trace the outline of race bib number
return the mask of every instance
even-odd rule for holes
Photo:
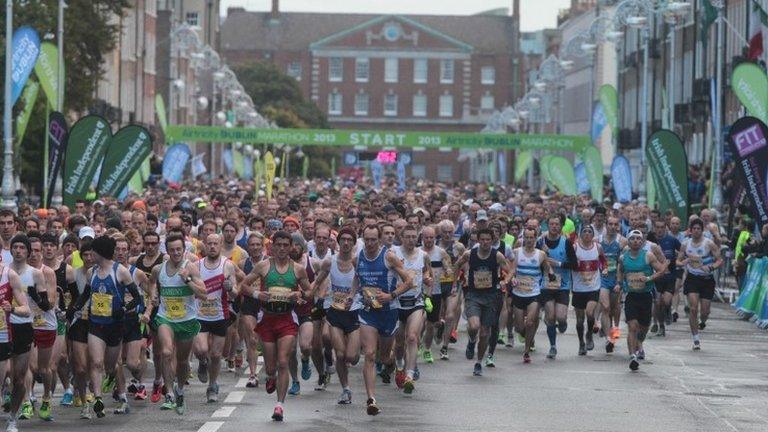
[[[548,278],[547,285],[547,289],[558,290],[562,287],[561,286],[562,277],[559,273],[554,273],[555,279],[553,280],[549,280]]]
[[[531,276],[518,276],[517,279],[517,285],[516,290],[520,292],[529,293],[535,290],[537,284],[535,278]]]
[[[273,286],[268,288],[268,292],[270,295],[270,302],[277,302],[286,303],[290,302],[290,294],[294,291],[287,287]]]
[[[380,290],[376,287],[363,287],[362,290],[365,297],[372,308],[377,309],[382,308],[382,304],[377,300],[376,295]]]
[[[64,292],[63,297],[65,308],[67,308],[68,309],[70,305],[72,300],[72,296],[71,293],[67,292]]]
[[[8,329],[7,318],[5,310],[0,308],[0,331],[5,331]]]
[[[630,291],[642,291],[646,289],[646,280],[647,276],[641,272],[632,272],[626,274],[627,285]]]
[[[348,294],[344,292],[333,292],[332,297],[332,302],[331,306],[335,309],[340,310],[346,310],[347,306],[347,302]]]
[[[40,314],[35,314],[33,317],[33,328],[38,328],[43,327],[46,325],[46,321],[44,316],[41,312]]]
[[[690,267],[694,269],[698,269],[702,267],[703,263],[702,264],[702,259],[700,256],[696,255],[690,255],[688,256],[689,260],[689,263]]]
[[[165,302],[167,318],[174,320],[182,319],[186,316],[185,297],[165,297]]]
[[[98,317],[112,317],[112,303],[113,295],[105,293],[94,292],[91,298],[92,302],[91,307],[91,315]]]
[[[581,283],[586,285],[590,285],[594,283],[597,275],[597,272],[591,271],[589,272],[580,272],[578,273]]]
[[[493,280],[491,271],[485,270],[479,270],[474,272],[473,276],[474,288],[480,290],[485,289],[489,289],[493,287]]]
[[[451,264],[450,259],[444,259],[442,262],[443,268],[443,272],[440,278],[440,283],[452,283],[455,279],[453,273],[453,269]]]
[[[607,270],[609,273],[613,273],[617,271],[617,257],[612,256],[608,256],[606,257],[607,265]]]
[[[90,300],[88,302],[83,308],[81,312],[81,318],[84,320],[88,320],[89,316]]]
[[[202,300],[199,302],[198,311],[199,315],[212,318],[218,316],[221,309],[220,306],[220,299],[212,299],[208,300]]]

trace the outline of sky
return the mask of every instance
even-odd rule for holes
[[[427,14],[446,15],[467,15],[502,7],[511,8],[512,0],[388,0],[384,1],[338,0],[280,0],[280,10],[287,11],[320,12],[373,13]],[[521,0],[521,30],[526,31],[533,31],[545,28],[552,28],[556,26],[556,19],[559,10],[568,7],[570,0]],[[221,0],[221,13],[225,16],[227,7],[240,6],[252,11],[266,11],[271,9],[271,0]]]

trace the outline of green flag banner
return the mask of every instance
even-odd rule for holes
[[[302,162],[302,176],[305,180],[308,176],[309,162],[309,156],[305,155]]]
[[[166,133],[168,125],[166,116],[166,112],[164,100],[161,94],[156,94],[155,101],[155,112],[162,130]],[[165,143],[169,144],[172,142],[167,138]]]
[[[609,84],[603,84],[599,90],[599,100],[602,105],[608,123],[614,136],[616,136],[616,131],[618,127],[618,95],[615,87]]]
[[[19,114],[16,119],[16,126],[17,142],[21,143],[23,140],[33,108],[39,92],[40,85],[35,80],[29,80],[26,85],[21,97],[24,104],[24,108]]]
[[[254,190],[257,194],[260,189],[262,183],[262,179],[264,174],[264,162],[259,159],[255,159],[254,162],[253,173],[254,171]]]
[[[233,149],[232,153],[233,161],[233,168],[237,177],[241,179],[244,177],[244,173],[245,169],[244,164],[244,158],[241,150],[237,149]]]
[[[192,126],[168,125],[166,132],[166,142],[203,142],[226,143],[238,142],[256,144],[269,144],[334,146],[409,147],[423,147],[434,148],[443,147],[460,148],[541,149],[580,152],[585,146],[591,145],[589,136],[580,136],[545,134],[538,135],[510,134],[459,133],[418,131],[383,131],[308,129],[229,128],[210,126]]]
[[[129,191],[138,194],[142,194],[144,191],[144,186],[143,188],[144,183],[142,179],[141,172],[139,171],[132,176],[128,183],[128,187]]]
[[[41,44],[40,53],[34,68],[36,74],[43,90],[48,100],[51,107],[58,109],[58,94],[59,89],[58,82],[58,49],[52,42],[45,42]]]
[[[683,227],[687,226],[688,212],[688,161],[684,146],[678,136],[671,131],[662,129],[655,132],[649,139],[646,149],[646,158],[654,178],[654,182],[659,203],[659,210],[663,213],[671,209],[676,217],[680,217]]]
[[[272,153],[268,151],[264,157],[264,167],[265,179],[266,195],[268,200],[271,200],[272,196],[273,187],[276,170],[276,165],[274,157]]]
[[[749,115],[756,117],[764,123],[768,123],[768,77],[759,66],[753,63],[742,63],[735,68],[732,75],[731,86],[739,100],[747,110]]]
[[[151,152],[152,146],[151,136],[148,130],[143,127],[135,125],[130,125],[121,129],[112,137],[104,158],[98,188],[99,194],[109,196],[117,197],[122,191],[134,174],[138,174],[141,165]]]
[[[539,160],[539,166],[540,176],[546,184],[553,186],[552,179],[549,167],[549,161],[555,156],[549,155],[543,155]],[[541,184],[542,188],[546,185],[545,184]]]
[[[581,157],[584,163],[585,170],[589,181],[592,198],[602,203],[603,198],[603,165],[601,155],[599,149],[594,146],[589,146],[582,152]]]
[[[70,131],[64,167],[64,178],[63,203],[71,208],[77,199],[85,199],[89,192],[89,188],[100,165],[112,136],[109,124],[104,118],[96,115],[89,115],[82,118],[74,125]]]
[[[575,175],[572,163],[567,159],[561,156],[552,156],[548,162],[548,168],[552,183],[560,192],[566,195],[577,195],[577,188]]]
[[[649,165],[646,172],[647,186],[647,204],[649,208],[653,209],[656,205],[656,195],[657,197],[655,183],[651,169]]]
[[[516,183],[521,181],[523,177],[532,164],[533,159],[533,155],[531,151],[522,151],[517,154],[515,161],[515,165],[514,180]]]

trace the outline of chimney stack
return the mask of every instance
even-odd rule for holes
[[[271,17],[270,15],[271,20],[275,20],[275,21],[279,20],[279,0],[272,0],[272,2]]]
[[[518,25],[520,22],[520,0],[513,0],[512,13],[513,19]]]

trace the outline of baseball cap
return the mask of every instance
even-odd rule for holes
[[[476,220],[479,221],[488,221],[488,216],[486,211],[484,210],[478,210],[477,213]]]
[[[78,235],[79,239],[83,239],[87,237],[94,238],[95,238],[95,232],[93,228],[89,226],[84,226],[86,227],[83,227],[79,230]]]
[[[502,204],[498,203],[493,203],[489,208],[490,211],[495,212],[501,212],[504,210],[504,206]]]

